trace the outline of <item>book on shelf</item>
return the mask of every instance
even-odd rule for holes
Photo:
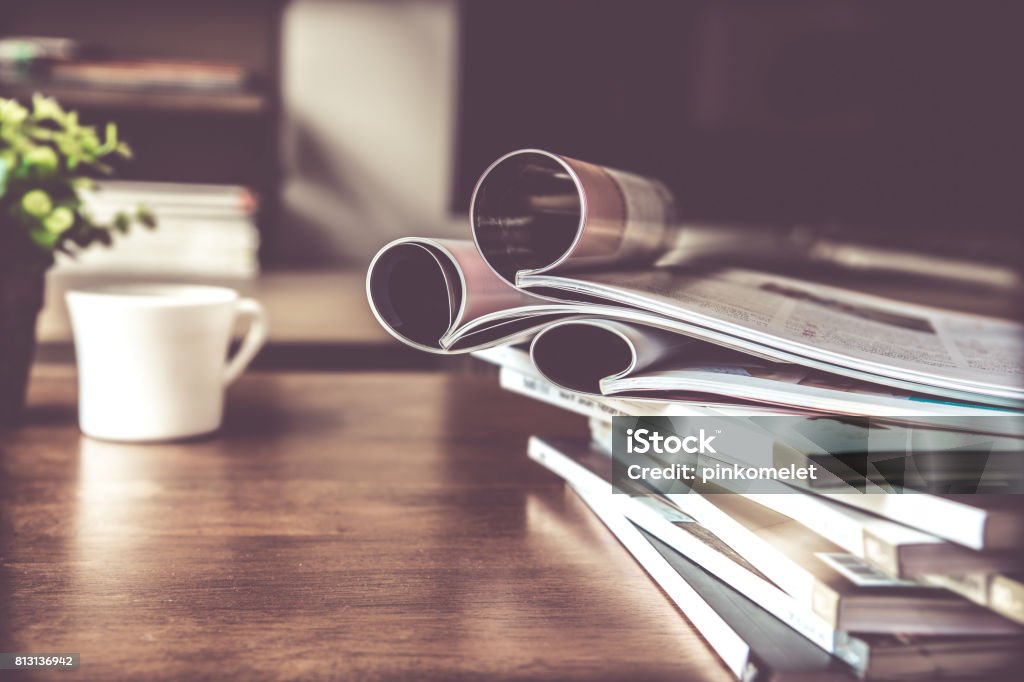
[[[118,180],[105,180],[98,183],[96,188],[83,193],[89,206],[95,210],[117,208],[136,203],[142,203],[164,214],[177,215],[241,215],[252,216],[258,207],[258,198],[251,189],[239,185]]]
[[[153,59],[99,59],[61,61],[51,64],[45,82],[57,86],[79,88],[123,89],[151,91],[242,92],[250,81],[250,75],[245,68],[237,64],[187,60]]]
[[[240,93],[251,89],[254,78],[248,69],[237,63],[207,60],[164,58],[116,54],[108,50],[64,37],[30,36],[11,36],[0,39],[0,82],[43,89],[94,90],[182,93]]]
[[[77,42],[67,38],[44,36],[7,36],[0,38],[0,83],[17,84],[32,80],[44,72],[48,65],[57,61],[67,61],[80,55],[81,49]]]
[[[69,38],[52,36],[13,35],[0,37],[0,64],[21,63],[39,60],[69,60],[81,55],[81,47],[78,42]]]

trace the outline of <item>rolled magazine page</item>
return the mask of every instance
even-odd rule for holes
[[[437,353],[447,352],[442,343],[442,338],[451,331],[468,322],[483,316],[527,305],[535,298],[515,289],[499,278],[484,264],[471,241],[401,238],[383,247],[372,260],[367,275],[367,295],[373,314],[387,331],[402,342],[421,350]]]
[[[485,171],[474,190],[470,209],[473,237],[485,261],[505,281],[513,284],[519,271],[541,272],[615,265],[632,262],[652,262],[668,248],[675,228],[675,203],[670,191],[661,182],[535,149],[514,151],[500,158]]]
[[[675,198],[660,181],[536,149],[525,149],[509,153],[492,164],[479,179],[471,199],[470,214],[473,237],[485,262],[504,280],[515,285],[520,275],[549,274],[644,265],[675,265],[719,257],[756,262],[803,259],[814,242],[809,229],[786,226],[703,225],[677,222]]]
[[[599,394],[602,379],[626,377],[632,372],[647,368],[666,358],[676,355],[698,342],[692,338],[658,329],[611,320],[595,318],[587,318],[558,322],[547,326],[536,335],[531,345],[531,357],[538,371],[551,382],[564,388],[582,393]]]

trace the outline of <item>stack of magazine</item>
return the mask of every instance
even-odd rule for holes
[[[824,251],[811,241],[796,245],[782,232],[688,226],[676,221],[672,196],[655,181],[536,150],[524,150],[499,159],[480,179],[470,212],[473,241],[403,238],[385,246],[371,262],[366,288],[373,312],[393,337],[432,353],[470,353],[499,366],[501,387],[587,418],[591,438],[564,440],[530,437],[528,456],[566,481],[675,603],[739,680],[1011,678],[1024,660],[1024,411],[1024,328],[1016,322],[912,304],[778,274],[786,258],[812,258]],[[681,460],[634,453],[625,436],[645,425],[717,438],[716,447],[684,448]],[[641,462],[634,470],[777,471],[817,467],[815,477],[725,478],[659,481],[634,478],[626,464]],[[757,268],[758,256],[774,267]]]

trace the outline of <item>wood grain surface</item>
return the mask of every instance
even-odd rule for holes
[[[729,680],[729,675],[705,643],[610,535],[558,480],[524,457],[528,434],[575,435],[585,431],[583,420],[499,391],[494,377],[432,373],[247,374],[232,390],[223,433],[194,442],[141,446],[90,441],[76,428],[74,376],[70,368],[44,368],[32,380],[29,424],[3,435],[0,455],[0,651],[81,652],[80,670],[4,674],[4,679],[118,680],[125,679],[254,680],[359,679]]]

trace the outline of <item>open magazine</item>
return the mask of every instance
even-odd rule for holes
[[[1024,435],[1020,411],[948,400],[852,378],[793,363],[780,363],[681,336],[613,320],[588,318],[565,320],[551,324],[538,333],[530,346],[534,368],[551,383],[577,392],[621,398],[645,398],[697,404],[763,405],[803,410],[809,414],[842,415],[883,418],[897,416],[902,420],[945,428],[965,429],[994,428],[1001,433]],[[577,353],[580,348],[599,349],[599,352]]]
[[[533,150],[500,159],[478,183],[471,211],[474,241],[404,238],[387,245],[372,259],[366,289],[374,314],[391,335],[417,348],[434,353],[462,353],[535,337],[533,358],[577,381],[588,371],[585,390],[627,395],[659,390],[672,393],[721,394],[772,404],[786,391],[804,408],[862,413],[927,410],[945,413],[942,402],[924,403],[921,398],[1015,409],[1024,408],[1024,326],[1009,321],[912,304],[752,269],[702,266],[687,257],[734,251],[749,263],[751,252],[762,249],[777,261],[780,250],[764,248],[762,235],[748,231],[746,245],[733,228],[724,228],[717,244],[712,231],[675,224],[670,199],[655,182]],[[709,380],[716,366],[700,362],[710,347],[726,349],[771,364],[766,371],[747,367],[748,380]],[[672,370],[712,368],[702,376],[656,373],[667,358]]]
[[[690,341],[698,358],[704,343],[740,352],[763,361],[798,367],[901,391],[899,395],[941,396],[955,401],[1017,408],[1024,405],[1024,328],[1008,321],[914,305],[756,271],[732,268],[693,276],[677,269],[580,273],[570,276],[539,274],[519,276],[519,288],[510,285],[492,271],[470,242],[402,238],[385,247],[371,263],[367,286],[372,309],[385,328],[402,341],[428,352],[461,353],[528,338],[553,325],[574,321],[597,320],[630,324],[635,345],[648,349],[638,355],[646,366],[664,357],[668,348],[681,357]],[[574,362],[572,347],[562,349],[564,363]],[[889,407],[912,410],[910,400]]]

